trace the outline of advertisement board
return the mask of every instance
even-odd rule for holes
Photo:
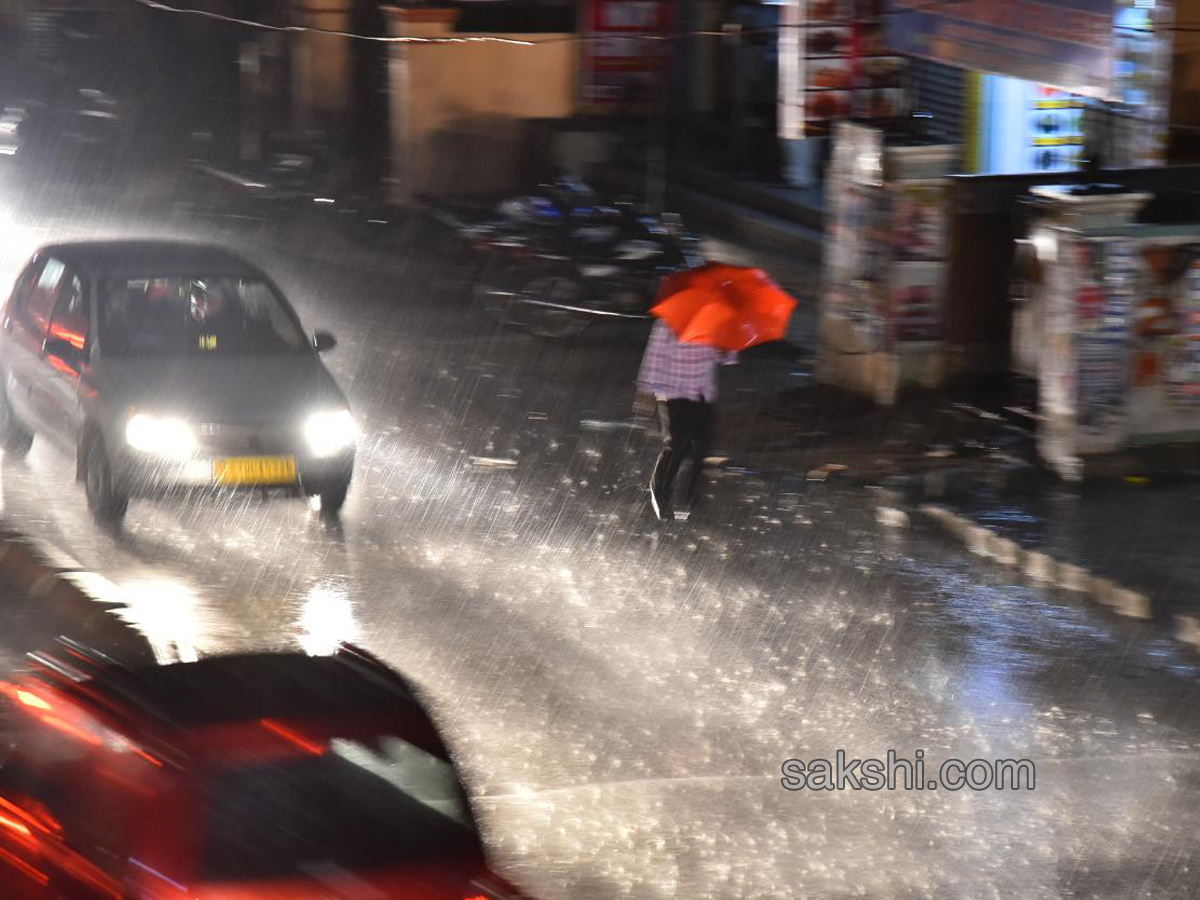
[[[888,0],[886,20],[889,46],[895,51],[962,68],[1010,76],[1086,96],[1114,100],[1114,0],[971,0],[933,5],[927,0]]]
[[[673,26],[673,4],[664,0],[588,0],[586,11],[586,40],[583,47],[581,96],[584,102],[599,105],[648,106],[656,83],[666,64],[671,42],[651,38],[668,34]]]
[[[998,174],[1065,171],[1078,168],[1083,157],[1085,108],[1089,101],[1082,97],[1030,82],[998,75],[983,75],[974,81],[969,120],[975,133],[969,136],[973,149],[973,172],[980,174]]]
[[[785,0],[778,40],[780,92],[780,135],[787,138],[830,134],[833,122],[846,119],[887,119],[904,115],[908,109],[908,96],[905,85],[906,60],[887,47],[881,14],[882,0]]]

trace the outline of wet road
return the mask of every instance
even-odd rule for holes
[[[1187,658],[1143,630],[1040,590],[1018,586],[927,535],[877,526],[870,493],[782,483],[777,476],[727,473],[715,480],[707,513],[663,534],[643,516],[641,491],[653,453],[640,431],[580,424],[626,419],[641,336],[608,332],[567,346],[498,328],[468,308],[446,257],[369,252],[294,236],[286,250],[228,235],[276,274],[310,328],[332,328],[341,341],[327,362],[348,392],[364,433],[356,479],[340,528],[325,527],[297,502],[135,503],[121,533],[104,533],[91,524],[68,461],[40,443],[25,460],[0,464],[1,515],[14,526],[52,541],[123,588],[151,638],[183,655],[299,641],[315,651],[347,638],[364,644],[424,684],[463,763],[500,868],[536,895],[548,898],[1072,897],[1195,896],[1200,816],[1200,679]],[[929,771],[946,758],[1028,758],[1038,766],[1034,792],[784,791],[779,780],[784,759],[832,759],[839,748],[858,758],[925,754]],[[98,227],[79,211],[58,219],[9,217],[6,263],[49,234]],[[147,231],[149,221],[115,217],[100,226],[109,232]]]

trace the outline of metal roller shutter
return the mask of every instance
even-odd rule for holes
[[[914,111],[923,111],[933,115],[928,127],[931,136],[952,143],[962,143],[965,108],[965,74],[962,69],[921,59],[913,59],[909,62]]]

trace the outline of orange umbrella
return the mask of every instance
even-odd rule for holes
[[[729,352],[737,352],[759,343],[781,339],[785,335],[788,320],[797,302],[759,269],[708,262],[701,267],[672,275],[662,281],[658,301],[650,312],[671,326],[680,340],[686,343],[708,344]]]

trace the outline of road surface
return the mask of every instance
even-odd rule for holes
[[[325,526],[299,502],[134,503],[124,530],[104,533],[90,522],[69,462],[39,441],[26,461],[0,460],[0,515],[11,525],[52,542],[117,583],[130,599],[142,629],[183,656],[298,642],[316,652],[351,639],[378,653],[423,685],[462,763],[499,867],[536,896],[561,900],[684,898],[939,897],[1185,897],[1196,893],[1200,815],[1200,680],[1193,662],[1153,633],[1008,578],[921,532],[877,525],[871,493],[781,480],[780,473],[724,472],[697,520],[664,532],[646,518],[643,490],[654,451],[645,434],[625,426],[642,333],[609,332],[561,345],[500,328],[471,310],[455,278],[453,254],[363,249],[310,235],[268,243],[229,229],[220,236],[270,267],[310,327],[334,330],[341,344],[326,358],[348,393],[363,431],[358,472],[340,527]],[[943,759],[1030,759],[1038,773],[1034,791],[786,791],[779,780],[785,759],[833,759],[840,748],[852,758],[925,755],[930,771]],[[87,204],[5,210],[7,274],[33,243],[70,234],[162,234],[159,220],[132,214],[99,215]],[[732,372],[726,399],[738,403],[738,377]]]

